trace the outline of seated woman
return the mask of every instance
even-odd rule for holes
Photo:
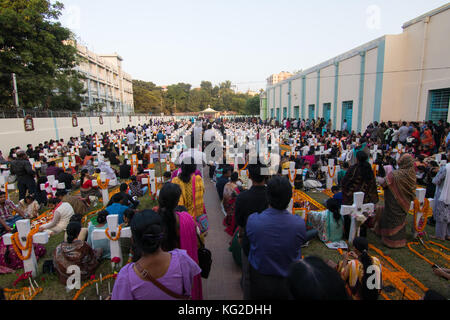
[[[101,194],[97,187],[92,186],[92,177],[87,173],[89,172],[85,169],[84,168],[81,172],[80,179],[80,185],[81,185],[80,189],[80,193],[82,197],[82,198],[95,197],[100,198]]]
[[[88,228],[85,228],[83,226],[77,238],[77,240],[79,240],[86,241],[88,234]],[[82,223],[83,215],[75,213],[71,218],[70,217],[69,223],[73,222],[77,222]],[[67,232],[65,232],[64,239],[64,241],[67,241]]]
[[[312,211],[308,213],[307,218],[307,226],[318,230],[318,235],[321,241],[326,242],[334,242],[342,240],[344,224],[343,219],[340,213],[340,206],[337,199],[329,198],[326,203],[327,210],[321,211]]]
[[[133,260],[137,262],[126,264],[120,271],[115,282],[112,294],[112,300],[163,300],[186,299],[190,296],[194,277],[202,272],[196,262],[189,257],[185,250],[174,249],[168,252],[164,252],[161,247],[165,236],[162,225],[163,223],[161,216],[157,213],[151,210],[145,210],[136,214],[133,218],[131,225],[132,237],[137,253]]]
[[[353,241],[354,250],[349,252],[344,252],[342,261],[337,265],[329,261],[328,264],[336,269],[341,275],[342,279],[346,282],[347,292],[354,300],[377,300],[382,286],[382,267],[379,259],[368,254],[368,242],[366,238],[360,237],[356,237]],[[368,283],[374,282],[374,289],[368,287]],[[375,281],[368,281],[370,276],[375,275]],[[353,258],[351,261],[349,256]]]
[[[94,230],[105,230],[108,228],[106,216],[107,217],[109,213],[105,210],[98,212],[97,219],[98,224],[94,226],[94,224],[90,223],[88,229],[87,243],[94,249],[102,249],[102,254],[101,259],[111,259],[109,239],[93,240],[92,238],[92,234]]]
[[[74,214],[74,210],[70,204],[66,202],[62,202],[59,198],[53,198],[48,201],[48,207],[53,210],[53,218],[50,222],[39,227],[39,232],[46,231],[51,236],[62,232],[65,230],[71,218]]]
[[[311,171],[311,166],[309,162],[306,162],[306,165],[303,173],[304,175],[304,186],[306,190],[311,189],[318,188],[322,187],[322,185],[319,181],[316,173],[312,170]]]
[[[19,201],[19,207],[25,214],[27,218],[36,218],[39,214],[40,205],[39,204],[34,198],[33,196],[29,195],[28,194],[25,198]]]
[[[95,271],[99,264],[99,259],[102,253],[102,249],[94,250],[84,241],[76,240],[78,237],[81,230],[81,223],[77,222],[72,222],[67,225],[67,241],[62,243],[57,246],[53,254],[53,262],[59,279],[62,284],[66,285],[69,274],[66,273],[68,266],[76,265],[80,268],[81,274],[81,281],[87,280]]]

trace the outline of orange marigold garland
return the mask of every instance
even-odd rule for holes
[[[108,188],[110,180],[111,179],[106,179],[105,182],[100,181],[102,180],[97,181],[97,183],[100,188],[100,189],[104,190]]]
[[[335,176],[336,170],[336,166],[333,166],[333,173],[332,175],[330,171],[330,167],[329,165],[327,169],[329,177],[332,178]]]
[[[118,230],[116,237],[112,238],[110,234],[109,233],[109,228],[106,228],[105,233],[108,239],[112,241],[117,241],[120,237],[122,227],[123,226],[119,225]]]
[[[117,277],[117,273],[113,273],[115,274],[111,274],[104,276],[100,279],[94,279],[87,282],[79,289],[72,300],[77,300],[83,291],[89,286],[95,283],[113,278],[115,279]]]
[[[295,183],[294,182],[296,178],[297,173],[295,169],[294,172],[293,178],[291,178],[291,170],[288,170],[288,174],[289,180],[291,183]]]
[[[424,204],[421,208],[420,205],[418,198],[414,200],[414,206],[413,210],[414,218],[413,222],[415,231],[419,233],[423,232],[426,226],[428,217],[432,217],[432,210],[430,206],[429,200],[426,197],[424,200]],[[423,214],[423,219],[424,219],[421,227],[417,226],[416,219],[417,213],[419,213],[420,212],[424,213]]]
[[[26,260],[30,258],[32,250],[33,241],[33,237],[38,231],[38,229],[33,229],[35,230],[31,230],[27,236],[26,244],[24,248],[24,245],[23,247],[19,239],[19,235],[17,231],[12,237],[12,245],[14,250],[18,257],[22,260]],[[28,252],[26,256],[22,256],[22,250],[24,251],[28,250]]]

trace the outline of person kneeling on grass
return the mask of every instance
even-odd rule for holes
[[[90,275],[94,274],[99,264],[99,261],[102,254],[102,249],[94,250],[84,241],[77,239],[81,230],[81,223],[77,222],[70,222],[67,226],[67,242],[63,242],[57,246],[53,254],[53,262],[59,279],[62,284],[66,285],[69,274],[67,274],[67,269],[69,266],[76,265],[80,268],[81,274],[81,281],[84,281],[88,279]]]
[[[67,202],[63,202],[57,198],[53,198],[48,200],[48,207],[53,210],[53,218],[50,222],[39,227],[39,232],[46,231],[51,236],[58,234],[64,231],[69,223],[71,218],[75,214],[71,205]]]

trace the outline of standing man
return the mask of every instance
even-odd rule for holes
[[[127,130],[128,132],[126,136],[127,136],[128,147],[132,152],[133,153],[135,152],[136,140],[135,135],[131,129],[131,128]]]
[[[236,223],[239,228],[239,241],[241,245],[242,275],[242,284],[244,295],[244,300],[250,300],[250,281],[248,257],[250,249],[250,244],[246,232],[247,218],[253,213],[260,213],[268,208],[267,189],[265,185],[265,176],[260,173],[264,166],[258,164],[248,164],[249,179],[252,181],[252,186],[250,189],[239,194],[236,200],[236,206],[235,213]]]
[[[284,177],[277,176],[270,179],[267,186],[267,195],[269,203],[269,208],[260,213],[251,214],[248,218],[246,227],[246,231],[250,244],[250,250],[248,258],[250,275],[250,296],[252,300],[267,299],[288,299],[290,294],[285,281],[288,274],[290,265],[295,262],[301,260],[301,247],[306,241],[306,227],[304,219],[299,216],[291,214],[287,209],[292,197],[292,187],[288,179]]]
[[[404,120],[404,122],[402,122],[402,126],[399,129],[399,139],[398,137],[399,142],[403,145],[406,145],[406,139],[408,138],[409,128],[408,129],[407,124]]]
[[[83,141],[85,140],[85,133],[82,127],[80,130],[80,140]]]
[[[31,195],[36,192],[36,183],[34,178],[36,174],[33,170],[28,158],[26,154],[23,150],[17,151],[17,158],[11,162],[11,174],[18,176],[17,177],[17,183],[19,191],[19,201],[25,198],[27,191]]]

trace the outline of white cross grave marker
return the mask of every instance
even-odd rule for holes
[[[353,205],[342,205],[341,208],[341,212],[340,212],[342,216],[349,215],[351,216],[351,225],[349,235],[348,243],[352,244],[354,238],[359,235],[360,227],[367,219],[369,215],[373,214],[374,210],[374,204],[372,203],[363,204],[364,198],[364,192],[356,192],[353,194],[354,200]],[[364,214],[366,212],[367,216]]]
[[[328,162],[328,166],[322,166],[321,170],[326,173],[326,178],[327,176],[326,183],[326,188],[330,190],[333,184],[333,182],[336,182],[337,184],[337,172],[339,172],[340,168],[339,164],[335,166],[334,163],[334,159],[329,159]]]
[[[122,266],[123,262],[122,252],[119,240],[122,238],[131,238],[131,227],[121,228],[119,239],[115,240],[110,240],[106,234],[106,230],[100,229],[94,229],[92,236],[92,240],[99,240],[108,239],[110,246],[111,258],[117,257],[120,258],[119,266]],[[119,225],[118,223],[119,215],[108,215],[107,220],[108,228],[109,228],[108,232],[111,238],[113,239],[117,237],[119,230]]]
[[[37,277],[37,260],[34,251],[33,245],[31,245],[31,249],[25,250],[22,251],[22,254],[25,258],[28,254],[28,250],[32,250],[29,258],[23,261],[25,274],[26,273],[31,271],[33,277]],[[30,220],[28,219],[17,220],[16,225],[19,235],[19,240],[22,246],[26,246],[27,237],[30,232]],[[48,243],[49,236],[47,232],[40,232],[33,235],[32,244],[36,243],[40,244],[44,244]],[[8,233],[3,236],[3,241],[5,245],[12,245],[12,240],[13,234]]]
[[[420,206],[419,210],[416,215],[416,219],[415,224],[417,227],[419,224],[420,220],[424,214],[425,213],[420,211],[420,210],[424,205],[425,196],[426,192],[426,189],[422,188],[418,188],[417,190],[416,188],[416,197],[419,202]],[[415,229],[413,223],[412,228],[413,237],[416,238],[418,234]],[[434,199],[428,197],[430,208],[433,208]],[[414,210],[414,201],[411,202],[410,210]]]

